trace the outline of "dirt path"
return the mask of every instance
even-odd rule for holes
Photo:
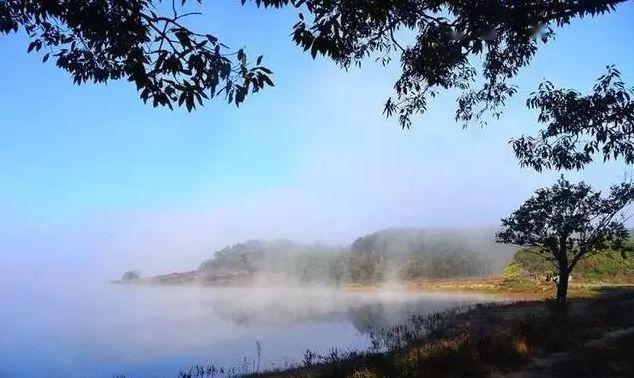
[[[554,375],[552,371],[553,366],[558,362],[563,360],[568,357],[572,350],[551,354],[544,358],[534,360],[528,365],[519,371],[503,375],[503,377],[510,378],[532,378],[553,377]],[[602,337],[590,340],[579,346],[584,348],[589,347],[594,347],[599,346],[613,340],[629,335],[634,334],[634,327],[629,327],[611,331],[604,334]]]

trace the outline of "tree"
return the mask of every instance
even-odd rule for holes
[[[402,73],[394,87],[396,94],[385,103],[384,112],[388,116],[397,115],[402,127],[410,127],[412,115],[426,111],[428,99],[433,97],[442,89],[455,89],[461,92],[457,102],[456,120],[467,123],[489,113],[498,117],[506,100],[517,91],[511,81],[521,68],[529,64],[541,44],[551,41],[555,34],[555,29],[569,24],[572,19],[612,12],[622,0],[370,0],[254,0],[258,4],[277,7],[290,4],[304,7],[313,16],[310,21],[301,15],[293,30],[293,40],[313,55],[324,54],[345,68],[371,56],[385,63],[389,62],[393,52],[400,54]],[[481,87],[473,88],[478,78],[485,79]],[[474,60],[483,60],[480,71]]]
[[[396,95],[385,102],[384,113],[389,116],[397,116],[402,127],[411,127],[411,116],[426,111],[428,100],[441,90],[454,89],[460,92],[455,119],[464,123],[480,120],[484,114],[499,115],[506,100],[517,91],[512,81],[521,68],[529,64],[540,46],[552,40],[557,29],[578,18],[612,12],[622,0],[254,0],[256,5],[264,7],[297,7],[301,12],[292,32],[293,41],[314,57],[320,54],[328,56],[345,69],[371,56],[386,64],[396,55],[400,55],[402,72],[394,87]],[[43,60],[54,54],[59,67],[69,71],[78,85],[87,81],[103,82],[125,78],[136,83],[142,99],[163,106],[184,105],[190,110],[207,98],[223,92],[232,103],[240,104],[248,92],[256,92],[272,83],[267,68],[260,66],[260,57],[251,68],[242,49],[232,54],[214,35],[197,33],[187,28],[182,19],[193,13],[179,13],[177,8],[189,0],[172,1],[172,12],[158,15],[155,10],[159,0],[66,0],[58,1],[36,0],[0,0],[0,32],[9,33],[24,28],[32,39],[28,51],[49,50]],[[480,68],[475,61],[483,61]],[[476,87],[479,78],[483,84]]]
[[[602,155],[604,161],[621,158],[628,164],[634,164],[634,88],[627,88],[621,78],[621,73],[613,66],[608,66],[606,73],[598,79],[590,94],[584,95],[572,89],[556,89],[550,81],[541,84],[538,91],[532,94],[526,104],[531,108],[539,109],[538,121],[546,126],[537,137],[525,136],[512,141],[513,149],[522,166],[529,166],[540,172],[543,168],[570,169],[581,169],[593,160],[595,154]]]
[[[123,281],[127,281],[140,279],[141,275],[142,274],[138,271],[126,271],[122,276],[121,280]]]
[[[628,183],[612,186],[608,196],[602,197],[600,192],[594,191],[585,183],[572,184],[562,176],[552,188],[540,189],[518,209],[508,217],[503,219],[501,229],[496,235],[497,241],[525,247],[534,247],[529,250],[552,263],[559,273],[559,280],[557,284],[557,302],[563,305],[566,301],[569,276],[579,261],[608,248],[624,251],[625,247],[624,243],[628,236],[628,232],[623,223],[626,218],[624,210],[634,199],[634,185]]]
[[[250,66],[243,50],[231,51],[213,35],[198,33],[187,28],[182,20],[196,13],[180,13],[174,0],[169,14],[157,14],[156,4],[161,1],[143,0],[62,0],[58,1],[36,0],[0,0],[0,35],[25,30],[31,40],[27,51],[45,51],[42,59],[45,63],[51,56],[55,58],[56,65],[70,73],[76,85],[88,82],[103,83],[113,80],[125,79],[135,83],[141,99],[145,102],[149,101],[155,106],[184,106],[190,111],[208,99],[224,93],[228,101],[240,106],[249,92],[257,92],[267,85],[273,85],[268,68],[261,66],[262,56],[258,57],[255,66]],[[189,0],[179,0],[180,6],[184,5]]]

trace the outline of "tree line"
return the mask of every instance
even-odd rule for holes
[[[274,241],[254,240],[226,247],[216,252],[212,258],[202,263],[198,272],[210,275],[230,272],[265,277],[275,276],[305,284],[374,284],[394,280],[466,277],[484,276],[499,273],[506,262],[511,258],[513,249],[496,246],[492,238],[486,236],[487,232],[445,231],[434,231],[418,229],[391,229],[377,232],[358,238],[349,246],[305,245],[282,240]]]

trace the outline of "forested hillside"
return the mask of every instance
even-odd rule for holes
[[[221,282],[226,283],[252,281],[257,279],[280,280],[291,280],[301,284],[378,283],[392,280],[484,276],[499,273],[504,265],[510,261],[515,249],[495,244],[490,233],[486,231],[432,231],[412,228],[384,230],[358,238],[349,246],[304,245],[282,240],[274,241],[264,241],[254,240],[229,246],[217,251],[211,259],[203,262],[197,272],[200,279],[208,283]]]
[[[213,258],[203,262],[199,268],[202,277],[206,280],[214,280],[217,276],[229,275],[243,280],[257,278],[296,280],[305,284],[318,283],[339,283],[347,279],[347,247],[328,246],[319,244],[309,245],[303,245],[284,240],[268,241],[253,240],[226,247],[215,253]]]
[[[181,273],[174,273],[147,279],[157,283],[176,284],[196,282],[209,285],[237,285],[261,283],[311,285],[373,284],[396,281],[447,278],[476,278],[502,274],[506,281],[528,282],[533,281],[541,283],[553,278],[555,269],[550,262],[532,253],[530,249],[521,249],[496,243],[488,230],[430,230],[410,228],[384,230],[359,237],[348,246],[336,246],[321,244],[301,244],[285,240],[253,240],[235,244],[216,251],[211,258],[202,262],[197,270]],[[634,259],[612,250],[582,259],[572,278],[577,281],[599,282],[630,282],[634,276]],[[123,281],[141,280],[137,272],[128,272]],[[634,250],[634,238],[627,244]],[[135,279],[126,276],[135,273]]]

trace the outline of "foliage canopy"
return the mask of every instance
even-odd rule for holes
[[[521,165],[529,166],[540,172],[543,168],[570,169],[581,169],[591,162],[595,154],[602,155],[604,161],[621,158],[628,164],[634,164],[634,88],[627,88],[621,77],[621,73],[613,66],[609,66],[606,73],[598,79],[590,94],[584,95],[572,89],[556,89],[552,83],[547,81],[541,84],[538,91],[532,94],[527,101],[528,108],[539,109],[538,122],[546,125],[536,137],[524,136],[511,142]]]
[[[69,72],[75,84],[82,84],[87,82],[104,83],[112,80],[127,79],[135,84],[141,99],[155,106],[184,106],[190,111],[205,100],[221,94],[225,95],[228,101],[240,106],[249,92],[256,92],[273,83],[270,78],[271,71],[261,65],[262,57],[257,58],[255,66],[249,65],[246,54],[243,50],[231,51],[215,35],[199,33],[189,29],[182,20],[195,13],[180,13],[176,3],[172,2],[171,12],[162,14],[156,9],[159,1],[145,0],[69,0],[57,1],[35,0],[1,0],[0,5],[0,33],[6,34],[23,30],[30,36],[29,52],[42,50],[44,63],[52,56],[57,66]],[[180,6],[184,5],[189,0],[180,0]]]
[[[552,40],[555,34],[555,29],[566,25],[576,18],[592,16],[614,11],[616,6],[625,0],[468,0],[264,0],[254,0],[258,5],[279,7],[289,5],[306,9],[311,17],[301,15],[293,30],[293,40],[314,57],[321,53],[346,68],[371,56],[387,64],[394,53],[399,54],[402,72],[394,86],[395,95],[387,100],[384,109],[386,116],[397,116],[402,127],[411,127],[411,116],[427,109],[428,100],[444,89],[457,89],[460,94],[455,119],[465,123],[480,119],[486,112],[498,117],[506,100],[516,92],[516,88],[511,82],[521,68],[529,64],[540,46]],[[480,68],[476,60],[483,62]]]
[[[506,100],[517,91],[512,81],[521,68],[529,64],[541,44],[551,41],[557,28],[569,24],[573,19],[611,12],[624,0],[376,0],[252,0],[259,7],[295,7],[301,12],[292,32],[292,40],[315,58],[319,54],[327,56],[345,69],[371,56],[387,64],[395,56],[399,56],[402,72],[394,87],[396,94],[385,102],[384,113],[389,116],[397,116],[402,127],[410,127],[412,115],[426,111],[428,100],[441,90],[454,89],[460,93],[455,118],[464,123],[479,120],[483,114],[499,115]],[[215,36],[190,30],[183,19],[195,13],[183,13],[181,7],[192,0],[172,1],[171,11],[162,13],[157,10],[160,0],[69,0],[57,1],[35,0],[1,0],[0,5],[0,33],[9,33],[24,29],[31,39],[28,51],[46,50],[43,61],[55,56],[57,66],[69,72],[77,84],[125,79],[135,83],[142,100],[157,106],[185,105],[188,110],[221,93],[238,106],[246,95],[273,84],[270,78],[271,71],[261,65],[261,56],[251,66],[243,49],[232,51]]]

